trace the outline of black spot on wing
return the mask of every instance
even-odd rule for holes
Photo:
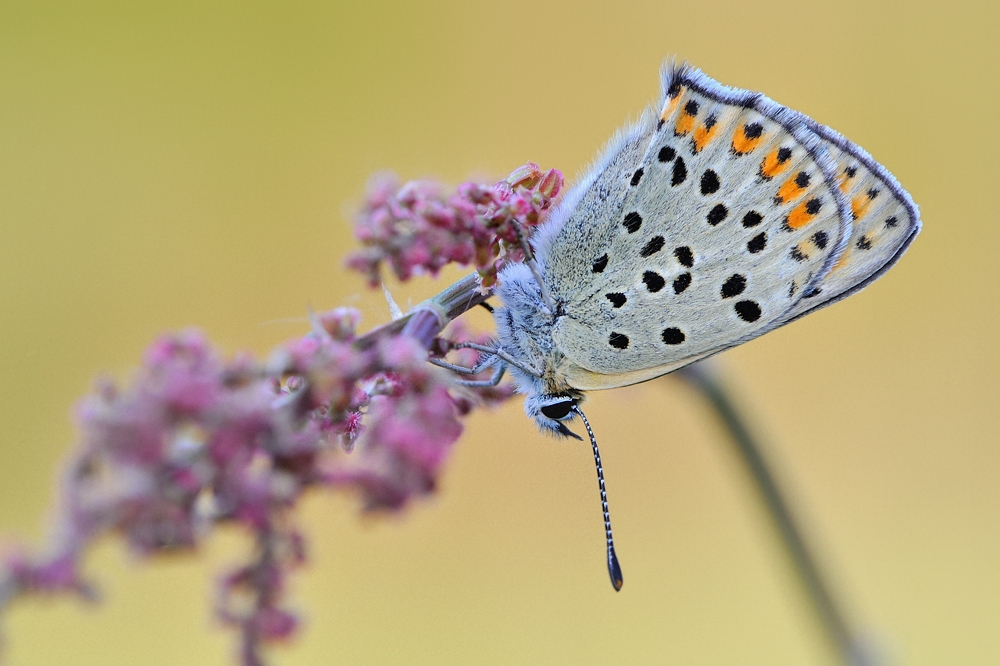
[[[608,263],[608,255],[604,254],[598,259],[593,263],[592,270],[593,273],[600,273],[604,271]]]
[[[675,294],[679,294],[686,290],[690,285],[692,281],[691,273],[685,272],[674,279],[672,287]]]
[[[616,293],[608,293],[604,295],[612,304],[614,308],[620,308],[627,302],[627,298],[625,294],[614,292]]]
[[[826,232],[822,231],[816,231],[811,238],[812,242],[821,250],[825,249],[828,243],[828,236]]]
[[[678,345],[683,343],[686,338],[685,334],[679,328],[673,327],[664,329],[661,336],[665,344],[672,345]]]
[[[660,251],[664,247],[665,241],[663,236],[655,236],[647,242],[645,246],[640,250],[640,255],[645,258],[650,256]]]
[[[702,195],[706,195],[714,193],[720,189],[720,181],[717,173],[713,170],[709,169],[704,172],[701,178],[700,185],[700,190]]]
[[[754,122],[744,125],[744,134],[747,138],[752,139],[759,138],[762,134],[763,126],[759,123]]]
[[[653,271],[645,271],[643,275],[643,282],[650,293],[655,293],[661,290],[665,285],[665,279],[659,274]]]
[[[760,306],[755,302],[751,300],[745,300],[735,303],[734,308],[738,316],[743,320],[747,322],[753,322],[758,320],[762,313]]]
[[[677,186],[683,183],[686,179],[687,175],[687,171],[685,163],[683,159],[678,157],[674,163],[671,179],[671,186]]]
[[[634,172],[634,173],[630,181],[630,185],[634,187],[634,186],[638,185],[643,175],[644,171],[641,167]]]
[[[734,274],[725,281],[721,288],[721,297],[725,299],[734,297],[742,293],[746,288],[746,280],[745,276],[738,274]]]
[[[623,220],[623,224],[628,232],[629,233],[634,233],[638,231],[643,221],[638,212],[633,211],[627,214]]]
[[[767,241],[766,233],[762,232],[747,242],[747,248],[750,253],[755,254],[759,253],[765,249]]]
[[[676,155],[675,151],[672,147],[668,146],[663,146],[660,150],[658,154],[658,160],[663,163],[668,162],[674,159]]]
[[[626,335],[616,332],[612,332],[609,337],[608,341],[610,345],[618,349],[626,349],[629,345],[629,339]]]
[[[693,266],[694,260],[693,252],[691,250],[689,246],[682,246],[674,249],[674,255],[677,260],[682,265],[689,268]]]
[[[872,247],[872,242],[870,238],[866,235],[858,239],[856,246],[859,250],[870,250]]]
[[[763,220],[763,216],[758,212],[751,210],[745,214],[742,220],[742,225],[747,228],[751,228],[760,224]]]
[[[727,208],[722,204],[718,204],[709,211],[706,219],[710,225],[715,226],[722,222],[728,214]]]

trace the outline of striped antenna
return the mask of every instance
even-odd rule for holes
[[[574,404],[572,409],[582,420],[589,435],[592,446],[598,478],[600,491],[607,545],[607,560],[609,575],[614,588],[617,592],[622,588],[623,582],[622,572],[615,552],[605,484],[602,465],[597,442],[588,420],[578,406]]]

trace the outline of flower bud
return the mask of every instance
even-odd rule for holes
[[[537,188],[539,192],[551,199],[557,197],[562,188],[564,180],[562,172],[556,169],[551,169],[542,176]]]
[[[513,189],[518,187],[533,188],[538,182],[542,175],[540,169],[536,163],[528,162],[511,173],[506,180],[507,184]]]

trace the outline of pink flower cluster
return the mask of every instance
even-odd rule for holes
[[[365,205],[356,223],[356,236],[364,247],[348,257],[348,266],[365,274],[372,285],[380,284],[380,266],[387,262],[398,279],[405,280],[422,271],[434,275],[446,264],[474,265],[480,275],[483,288],[495,286],[497,273],[504,260],[519,261],[523,259],[519,235],[528,236],[562,189],[563,177],[560,171],[553,169],[543,172],[536,164],[528,163],[494,186],[471,183],[461,184],[454,194],[446,196],[438,183],[413,180],[400,187],[394,176],[383,176],[373,182]]]
[[[512,396],[509,385],[473,388],[460,385],[452,373],[427,363],[430,355],[474,367],[479,352],[453,347],[459,341],[489,342],[453,321],[448,337],[440,336],[445,322],[483,299],[503,261],[523,259],[524,238],[539,223],[563,184],[561,173],[528,164],[494,187],[466,184],[448,198],[432,183],[410,183],[397,191],[384,182],[377,185],[359,222],[358,233],[367,247],[349,260],[375,283],[385,260],[402,280],[420,270],[434,273],[447,263],[475,264],[482,279],[463,281],[442,292],[443,313],[426,309],[358,337],[359,313],[346,307],[314,316],[311,334],[281,346],[263,363],[245,355],[227,360],[193,329],[159,339],[148,350],[143,364],[129,385],[121,389],[106,380],[79,403],[77,414],[81,436],[64,473],[53,541],[38,555],[12,548],[0,566],[0,610],[24,594],[67,592],[96,598],[79,567],[86,549],[100,536],[114,531],[142,556],[197,548],[213,527],[221,523],[239,524],[254,536],[255,552],[247,562],[222,576],[217,589],[217,617],[241,633],[240,663],[249,666],[264,664],[263,646],[292,636],[299,619],[283,605],[286,576],[306,559],[305,541],[294,520],[294,507],[310,486],[356,491],[366,510],[401,510],[411,499],[433,491],[451,449],[463,430],[460,419],[477,406],[496,404]]]

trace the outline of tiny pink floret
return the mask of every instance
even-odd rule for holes
[[[442,337],[440,317],[426,311],[410,316],[405,328],[389,326],[357,338],[361,313],[348,307],[311,315],[311,333],[280,346],[263,362],[243,353],[229,360],[195,329],[164,336],[151,344],[131,381],[121,387],[103,379],[75,408],[80,436],[65,471],[53,540],[40,556],[15,551],[0,564],[0,610],[19,595],[70,591],[92,599],[95,593],[79,572],[87,548],[105,533],[117,533],[142,557],[198,548],[214,526],[229,523],[243,529],[254,538],[254,553],[218,581],[216,612],[221,622],[240,631],[239,661],[246,666],[264,665],[264,645],[292,637],[300,622],[284,605],[286,576],[305,560],[305,543],[295,523],[294,509],[305,492],[317,486],[354,492],[365,509],[396,511],[434,490],[463,427],[461,419],[477,407],[497,405],[512,396],[510,384],[472,388],[459,385],[454,374],[431,365],[427,359],[448,354],[456,362],[473,367],[481,358],[477,351],[453,348],[456,341],[490,342],[488,336],[474,336],[457,323]],[[528,163],[497,184],[463,183],[450,194],[437,183],[416,180],[402,185],[390,174],[373,179],[355,229],[362,246],[347,262],[376,286],[386,265],[400,280],[421,274],[435,275],[449,263],[475,267],[482,295],[489,292],[506,262],[523,260],[523,245],[560,195],[563,174]],[[487,368],[473,379],[487,379],[494,370]]]

